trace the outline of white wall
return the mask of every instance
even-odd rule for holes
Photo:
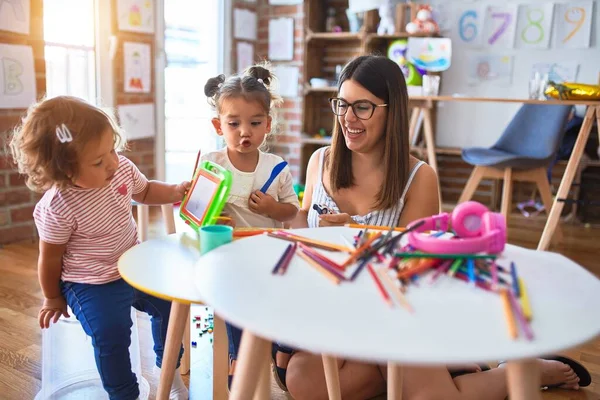
[[[453,39],[452,66],[442,75],[441,94],[445,95],[460,94],[477,97],[528,98],[528,84],[532,65],[537,62],[558,62],[566,60],[576,60],[579,64],[578,82],[584,83],[597,84],[600,70],[600,1],[596,0],[594,4],[594,18],[592,22],[591,47],[587,49],[570,49],[564,50],[554,48],[554,37],[552,37],[549,48],[542,50],[522,50],[517,48],[500,50],[495,50],[493,54],[514,55],[512,82],[509,87],[503,87],[487,82],[471,87],[467,83],[468,52],[487,52],[486,48],[476,49],[460,46],[455,28],[442,34]],[[516,104],[489,103],[453,102],[451,103],[439,103],[436,136],[437,144],[442,147],[452,147],[491,146],[498,138],[520,105]],[[474,3],[460,0],[442,0],[450,10],[451,28],[456,27],[456,16],[459,7]],[[507,1],[514,4],[555,3],[560,1],[538,0],[524,0],[520,1]],[[478,5],[501,5],[507,2],[485,0],[474,2]],[[568,0],[562,1],[568,4]]]

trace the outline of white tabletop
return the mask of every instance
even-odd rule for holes
[[[132,286],[142,291],[167,300],[175,300],[185,303],[201,303],[202,299],[198,290],[193,281],[194,273],[194,264],[200,257],[198,246],[197,236],[189,233],[178,233],[155,239],[149,240],[133,247],[122,255],[118,262],[119,273]]]
[[[576,346],[600,334],[600,281],[583,268],[559,254],[529,250],[509,245],[497,263],[508,266],[513,260],[528,290],[533,312],[532,328],[535,336],[533,341],[527,341],[522,333],[516,341],[509,338],[500,295],[471,287],[466,283],[444,275],[431,287],[424,279],[418,287],[411,285],[406,296],[416,311],[412,314],[400,307],[391,308],[383,302],[368,272],[364,270],[354,282],[342,282],[338,287],[322,276],[299,257],[294,257],[285,275],[272,275],[271,271],[289,242],[262,235],[239,240],[211,251],[199,259],[196,266],[196,286],[207,304],[211,305],[224,319],[264,337],[309,351],[374,362],[394,361],[404,363],[429,364],[488,361],[502,359],[520,359],[552,353]],[[357,231],[349,228],[319,228],[294,231],[299,235],[344,244],[341,235],[351,238]]]

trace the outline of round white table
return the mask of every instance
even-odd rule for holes
[[[203,304],[203,298],[194,282],[194,265],[200,256],[197,237],[188,233],[179,233],[143,242],[131,248],[122,255],[118,263],[119,271],[124,280],[137,289],[162,299],[172,301],[171,311],[157,396],[159,400],[168,398],[187,321],[191,304]],[[214,328],[213,389],[213,399],[226,399],[227,369],[227,340],[223,321],[215,313]]]
[[[219,248],[201,257],[196,264],[196,285],[206,302],[225,319],[243,328],[250,338],[241,342],[238,373],[243,376],[246,362],[243,357],[259,357],[259,363],[265,360],[266,340],[276,340],[307,351],[375,363],[392,363],[392,373],[398,373],[397,364],[439,365],[498,360],[514,360],[506,366],[524,373],[523,366],[535,365],[531,359],[577,346],[600,334],[600,280],[580,266],[556,253],[534,251],[508,245],[497,263],[508,267],[514,260],[519,274],[526,284],[533,312],[531,326],[535,336],[533,341],[526,340],[522,333],[516,341],[509,337],[501,299],[498,294],[474,288],[466,283],[444,275],[431,286],[422,279],[419,286],[410,285],[406,297],[415,310],[412,314],[400,307],[390,308],[382,299],[368,272],[364,270],[354,282],[342,282],[338,287],[322,276],[299,257],[294,257],[285,275],[273,275],[271,271],[289,242],[262,235],[237,241]],[[342,235],[350,239],[358,230],[347,228],[296,229],[295,234],[344,245]],[[530,395],[539,396],[539,387],[534,380],[532,389],[525,378],[511,387],[511,399],[520,399]],[[233,380],[232,397],[254,390],[258,372],[251,372],[248,379]],[[244,341],[253,343],[254,349],[245,348]],[[358,321],[360,315],[368,315],[368,320]]]

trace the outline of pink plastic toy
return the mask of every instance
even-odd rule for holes
[[[439,254],[464,254],[487,253],[494,254],[502,252],[505,246],[507,236],[505,219],[503,214],[491,212],[482,204],[472,201],[468,201],[457,206],[451,214],[444,213],[423,219],[425,223],[414,231],[408,232],[408,240],[410,245],[417,250]],[[457,237],[450,239],[436,238],[419,232],[431,230],[441,231],[447,231],[450,223]],[[413,225],[422,220],[417,220],[408,226]]]

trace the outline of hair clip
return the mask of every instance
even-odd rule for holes
[[[56,127],[56,135],[59,141],[62,143],[72,142],[73,138],[71,133],[67,126],[64,123],[59,126]]]
[[[222,82],[217,85],[217,86],[219,89],[223,86],[223,82]]]
[[[259,78],[257,79],[259,83],[260,83],[264,86],[266,87],[265,83],[264,83],[263,79]]]

